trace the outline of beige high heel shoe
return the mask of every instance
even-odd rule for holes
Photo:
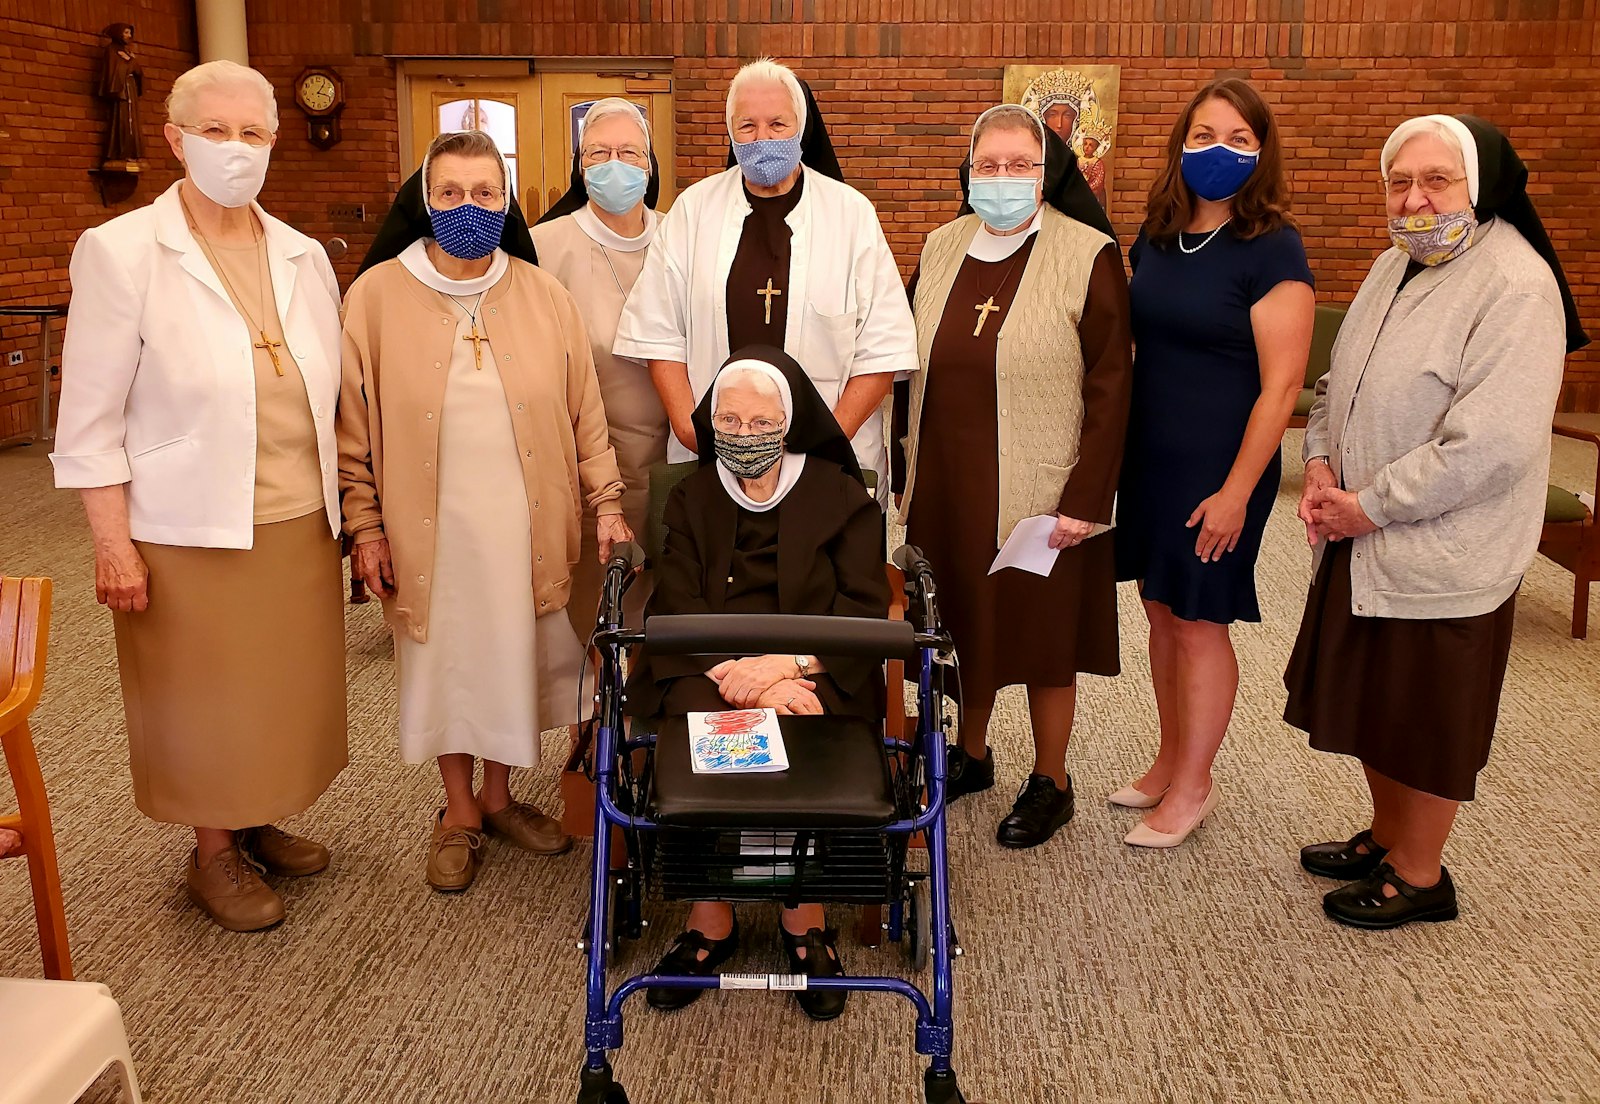
[[[1124,842],[1131,846],[1151,848],[1173,848],[1182,844],[1194,830],[1200,826],[1215,808],[1219,799],[1218,788],[1214,781],[1201,807],[1190,824],[1179,833],[1164,833],[1151,829],[1143,820],[1126,835]]]
[[[1152,808],[1159,804],[1169,787],[1164,787],[1160,793],[1150,795],[1129,784],[1108,795],[1107,800],[1110,804],[1122,807],[1136,809],[1145,809]]]

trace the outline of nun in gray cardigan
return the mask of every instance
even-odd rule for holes
[[[1499,130],[1472,116],[1430,115],[1403,122],[1390,136],[1380,155],[1393,247],[1378,258],[1350,307],[1308,422],[1300,515],[1315,553],[1315,571],[1300,632],[1286,672],[1288,722],[1309,733],[1311,747],[1360,759],[1374,805],[1371,824],[1349,840],[1309,845],[1300,854],[1308,872],[1351,883],[1324,896],[1325,912],[1339,922],[1371,930],[1456,917],[1456,892],[1440,858],[1460,803],[1474,798],[1476,774],[1487,763],[1511,641],[1515,595],[1538,542],[1546,493],[1551,425],[1566,353],[1586,343],[1561,266],[1526,193],[1527,171]]]

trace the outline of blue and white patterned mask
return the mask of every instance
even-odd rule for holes
[[[784,139],[761,139],[743,143],[733,142],[733,149],[736,160],[748,182],[764,187],[774,187],[795,171],[802,158],[801,139],[799,135]]]
[[[500,245],[508,209],[492,211],[467,201],[459,206],[446,210],[438,210],[429,205],[427,209],[436,242],[448,255],[464,260],[477,260],[489,255]]]

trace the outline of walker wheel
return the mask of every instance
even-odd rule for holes
[[[576,1104],[629,1104],[625,1089],[613,1080],[612,1069],[608,1063],[599,1070],[591,1070],[585,1067],[580,1070],[580,1087]]]
[[[925,1073],[925,1104],[966,1104],[966,1100],[958,1087],[955,1073],[950,1071],[940,1074],[928,1069]]]
[[[908,956],[914,969],[920,971],[927,969],[930,960],[932,919],[931,914],[931,893],[926,880],[918,880],[911,885],[905,920],[907,938],[905,944]]]

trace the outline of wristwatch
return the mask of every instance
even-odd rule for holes
[[[798,672],[797,678],[805,679],[809,678],[812,661],[811,657],[807,655],[797,655],[793,656]]]

